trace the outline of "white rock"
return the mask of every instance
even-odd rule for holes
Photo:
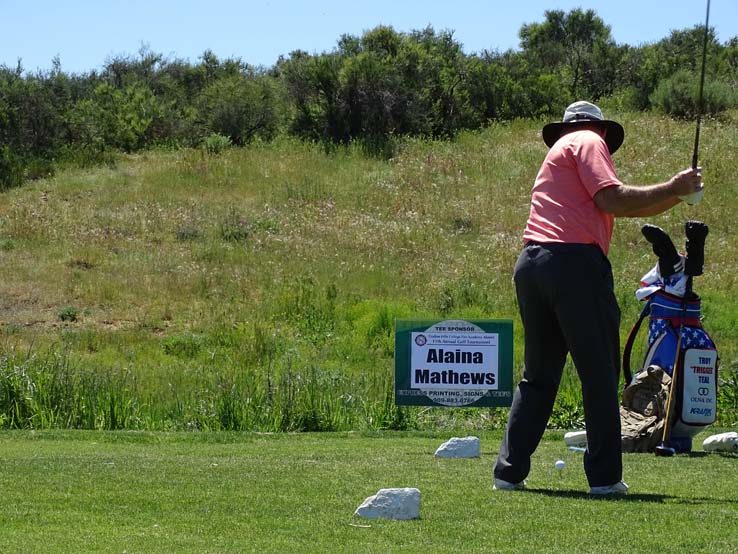
[[[354,515],[370,519],[382,518],[404,520],[415,519],[419,518],[421,494],[417,488],[392,488],[388,489],[380,489],[376,494],[365,499],[363,503],[355,510]]]
[[[703,451],[709,451],[738,452],[738,432],[728,432],[709,436],[703,442]]]
[[[446,442],[439,446],[435,453],[435,457],[446,458],[474,458],[480,456],[480,439],[476,437],[471,436],[461,438],[455,437],[450,439]]]

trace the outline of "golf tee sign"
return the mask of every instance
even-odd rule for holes
[[[512,358],[513,333],[511,320],[476,320],[472,321],[454,320],[398,320],[395,324],[395,404],[400,405],[412,405],[458,407],[506,407],[512,404]]]

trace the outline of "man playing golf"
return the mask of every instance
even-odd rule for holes
[[[584,466],[592,495],[625,494],[629,488],[622,480],[621,443],[618,386],[620,363],[619,329],[620,311],[614,294],[612,270],[607,257],[615,218],[650,216],[666,211],[703,188],[700,167],[681,171],[664,183],[637,187],[623,184],[616,175],[611,156],[622,144],[625,132],[620,124],[605,119],[600,109],[591,103],[579,101],[567,107],[562,121],[545,125],[542,133],[544,141],[550,148],[533,185],[529,218],[523,236],[525,245],[513,271],[517,297],[525,335],[523,377],[516,389],[505,433],[494,469],[494,488],[505,490],[522,489],[530,469],[530,460],[540,441],[552,411],[567,354],[571,355],[581,381],[587,438]]]

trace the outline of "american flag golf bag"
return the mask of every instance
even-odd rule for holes
[[[715,422],[717,405],[718,351],[714,342],[702,325],[701,298],[691,290],[692,276],[684,273],[684,258],[682,256],[681,269],[666,278],[649,279],[649,275],[658,272],[658,266],[641,281],[642,286],[637,295],[645,304],[640,316],[629,334],[623,353],[623,365],[626,387],[634,380],[630,368],[631,351],[642,322],[648,318],[648,339],[643,364],[635,373],[654,366],[660,367],[673,379],[676,365],[676,389],[672,391],[671,428],[671,442],[676,451],[690,451],[692,439],[696,434]]]

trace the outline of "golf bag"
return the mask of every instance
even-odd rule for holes
[[[642,280],[637,297],[646,303],[627,339],[623,354],[623,371],[626,383],[621,410],[624,451],[651,451],[661,439],[665,424],[670,432],[669,443],[676,452],[687,452],[691,450],[693,436],[715,422],[717,401],[718,354],[715,343],[701,324],[701,298],[692,291],[692,277],[702,274],[704,239],[708,228],[700,222],[687,222],[687,257],[679,256],[667,234],[657,227],[645,226],[643,232],[652,243],[660,261]],[[641,367],[634,377],[631,373],[630,364],[632,349],[642,323],[649,318],[647,350]],[[695,225],[700,226],[698,235],[695,242]],[[676,373],[675,390],[670,390]],[[671,393],[671,407],[667,401]]]

